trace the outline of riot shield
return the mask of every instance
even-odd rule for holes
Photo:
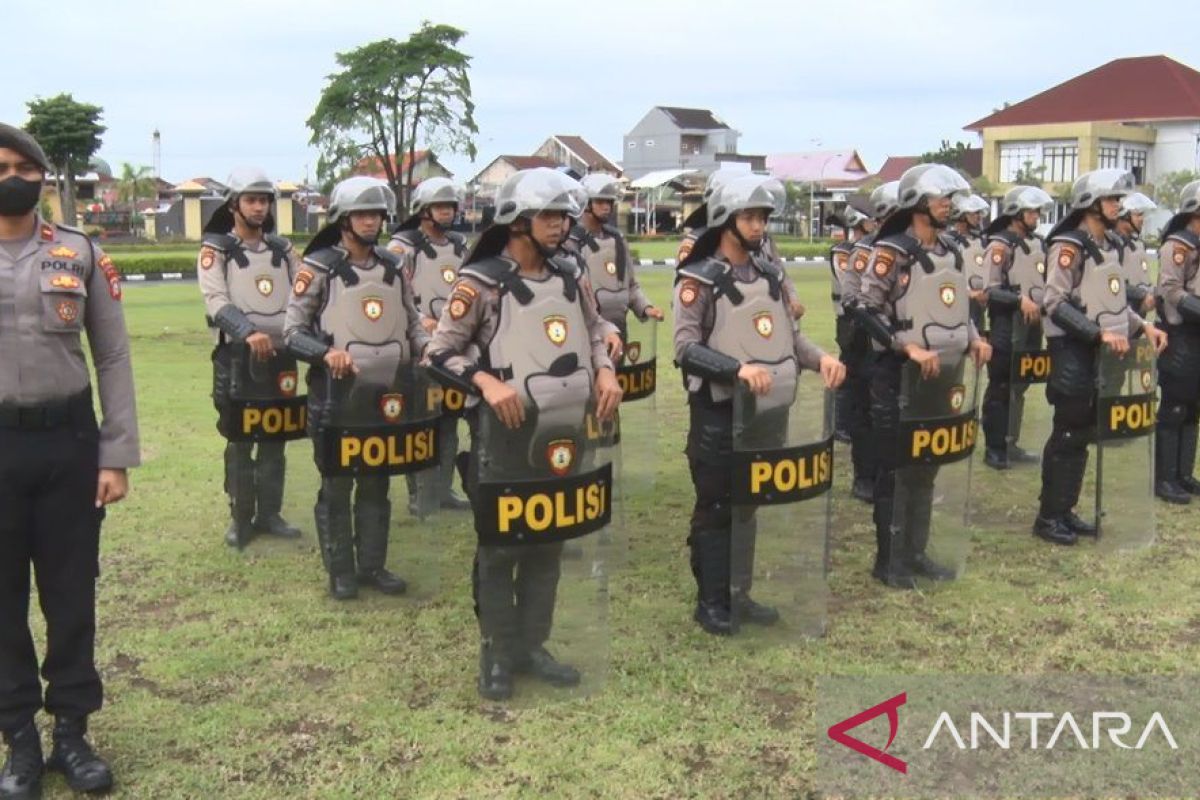
[[[519,700],[539,702],[592,694],[604,685],[609,661],[608,580],[620,519],[614,508],[615,482],[611,455],[614,443],[599,432],[615,430],[611,425],[595,427],[593,413],[578,405],[579,412],[540,416],[530,409],[523,425],[515,431],[504,426],[488,405],[481,403],[473,448],[471,494],[478,543],[473,584],[485,658],[507,662],[517,677],[516,696]],[[574,679],[563,676],[551,681],[538,674],[530,656],[542,649],[575,671]],[[578,556],[563,558],[564,544],[576,545]]]
[[[627,501],[648,500],[654,497],[657,466],[660,460],[656,406],[656,364],[658,321],[651,319],[641,322],[633,318],[628,326],[624,352],[617,368],[617,378],[624,393],[619,412],[619,459],[614,463],[619,476],[618,484],[624,487]]]
[[[395,503],[391,486],[393,476],[437,469],[440,452],[439,419],[441,408],[430,400],[439,396],[436,386],[424,368],[411,361],[395,365],[385,360],[372,364],[360,364],[360,373],[338,380],[326,378],[326,407],[317,423],[314,445],[322,479],[316,519],[327,566],[340,558],[345,564],[346,530],[352,530],[353,551],[359,572],[386,566],[407,577],[410,596],[431,597],[438,589],[442,546],[435,527],[405,513],[404,503]]]
[[[790,386],[781,402],[764,402],[739,381],[733,399],[732,518],[730,580],[731,614],[736,631],[744,635],[755,620],[743,598],[776,610],[780,617],[775,624],[757,629],[769,638],[791,639],[821,636],[825,632],[833,454],[833,417],[834,393],[825,388],[819,376],[807,375]]]
[[[290,525],[304,528],[318,479],[309,459],[297,449],[306,447],[294,442],[307,434],[307,397],[300,392],[297,364],[293,357],[281,352],[265,360],[255,358],[246,344],[229,344],[229,392],[221,407],[220,427],[227,440],[224,457],[226,491],[230,498],[235,520],[252,521],[251,535],[267,532],[281,518]]]
[[[969,465],[979,431],[976,413],[978,370],[964,354],[942,355],[939,374],[926,380],[915,362],[906,362],[902,368],[899,417],[899,439],[892,520],[892,544],[890,555],[894,572],[913,573],[918,584],[960,577],[964,573],[970,540],[966,514],[970,490],[971,471]]]
[[[1050,434],[1053,411],[1045,397],[1045,393],[1037,388],[1049,380],[1051,357],[1045,346],[1040,322],[1028,323],[1022,314],[1015,312],[1013,322],[1013,335],[1010,380],[1009,415],[1006,442],[1008,453],[1008,463],[1013,467],[1037,463],[1028,456],[1039,456]]]
[[[1156,536],[1153,455],[1156,414],[1156,355],[1152,343],[1143,338],[1132,342],[1130,349],[1124,357],[1115,356],[1107,347],[1101,347],[1098,355],[1097,454],[1095,469],[1096,489],[1095,506],[1100,546],[1109,549],[1134,549],[1150,545]]]

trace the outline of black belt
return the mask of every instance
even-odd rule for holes
[[[0,404],[0,429],[39,430],[53,429],[69,425],[76,421],[85,419],[92,413],[90,389],[86,389],[66,399],[49,401],[35,405]]]

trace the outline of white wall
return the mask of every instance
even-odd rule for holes
[[[1173,122],[1161,122],[1154,125],[1157,130],[1156,143],[1151,151],[1148,167],[1151,183],[1161,175],[1182,170],[1200,171],[1200,158],[1198,154],[1197,136],[1200,135],[1200,120]]]

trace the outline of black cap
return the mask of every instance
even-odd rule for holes
[[[14,150],[40,166],[44,172],[49,173],[53,171],[49,160],[44,151],[33,136],[21,129],[0,122],[0,146]]]

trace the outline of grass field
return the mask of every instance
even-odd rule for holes
[[[693,590],[684,544],[692,496],[681,451],[686,417],[680,384],[669,364],[670,326],[661,327],[656,493],[630,504],[628,555],[611,582],[612,663],[605,690],[587,699],[541,707],[483,704],[474,692],[478,637],[468,592],[472,535],[466,514],[443,518],[422,529],[405,517],[403,480],[394,483],[395,518],[390,566],[421,587],[415,598],[386,598],[367,591],[357,603],[328,600],[311,521],[311,497],[290,505],[292,517],[306,532],[300,543],[258,541],[240,555],[221,543],[228,516],[221,490],[221,448],[209,399],[209,341],[195,284],[131,286],[125,294],[138,386],[144,465],[133,474],[131,498],[111,510],[103,537],[98,656],[107,684],[107,709],[93,719],[94,738],[118,771],[121,798],[474,798],[513,797],[694,798],[794,798],[808,795],[814,778],[814,682],[828,675],[1036,674],[1045,672],[1180,673],[1193,669],[1200,654],[1196,510],[1158,507],[1159,541],[1137,553],[1102,553],[1089,543],[1070,549],[1045,546],[1027,532],[1037,498],[1036,470],[974,473],[1004,529],[976,530],[966,578],[933,593],[889,591],[867,576],[874,547],[868,507],[849,499],[846,455],[839,445],[833,504],[835,527],[827,636],[801,645],[752,648],[705,635],[689,620]],[[827,347],[833,338],[825,272],[811,269],[794,273],[810,309],[803,328]],[[654,300],[668,303],[669,272],[645,269],[641,281]],[[293,467],[306,470],[306,443],[293,449]],[[46,796],[68,797],[64,783],[53,778]],[[417,560],[441,566],[416,575]],[[437,550],[417,559],[416,542]]]

